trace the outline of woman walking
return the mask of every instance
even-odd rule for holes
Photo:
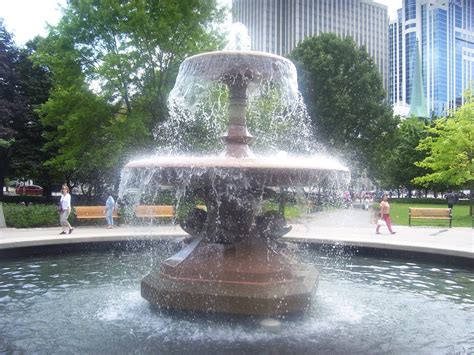
[[[380,204],[380,216],[382,220],[384,220],[390,233],[393,234],[397,233],[393,231],[390,216],[390,206],[388,202],[388,195],[384,194],[382,198],[382,200]],[[380,234],[380,229],[381,225],[377,224],[376,230],[376,234]]]
[[[68,220],[71,210],[71,197],[69,193],[69,189],[67,185],[63,185],[61,193],[62,193],[60,201],[60,224],[63,228],[63,231],[59,234],[71,234],[73,230],[73,229]]]

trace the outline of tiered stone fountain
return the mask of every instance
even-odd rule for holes
[[[261,213],[259,207],[267,187],[307,186],[329,178],[347,178],[349,172],[344,166],[313,158],[275,159],[254,156],[249,147],[253,139],[247,128],[245,114],[247,103],[247,89],[249,85],[261,85],[279,81],[288,72],[296,73],[293,63],[284,58],[264,53],[241,51],[222,51],[193,56],[182,63],[179,75],[192,72],[196,79],[219,81],[226,84],[229,90],[229,118],[228,131],[224,136],[225,150],[220,156],[198,157],[162,157],[133,161],[125,167],[130,170],[155,169],[154,178],[162,185],[187,186],[205,203],[207,211],[197,209],[181,222],[182,228],[194,238],[182,251],[165,261],[142,280],[141,295],[150,302],[165,308],[211,312],[258,315],[275,315],[302,312],[308,308],[318,283],[318,271],[313,267],[299,264],[282,254],[276,240],[290,230],[283,216],[276,213]]]

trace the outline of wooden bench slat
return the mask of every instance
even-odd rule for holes
[[[155,218],[162,217],[171,218],[175,215],[174,211],[174,207],[169,205],[138,205],[135,209],[135,213],[136,217],[141,218]]]
[[[76,217],[78,219],[101,219],[105,218],[105,207],[103,206],[74,206]],[[114,210],[112,214],[113,218],[119,218],[118,212]]]
[[[449,217],[423,217],[425,216],[417,217],[413,217],[413,216],[410,218],[415,219],[444,219],[448,220],[452,218]]]
[[[450,213],[449,209],[426,209],[426,211],[418,209],[413,209],[409,212],[411,212],[412,216],[448,216],[451,214]]]
[[[449,220],[449,228],[452,224],[452,213],[451,209],[447,208],[415,208],[409,207],[409,226],[411,226],[411,220],[414,219],[442,220]]]

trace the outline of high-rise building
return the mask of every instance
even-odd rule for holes
[[[336,33],[342,37],[349,36],[360,46],[364,46],[381,72],[386,88],[388,81],[388,28],[389,20],[386,6],[370,0],[232,0],[232,7],[233,21],[242,23],[247,27],[251,41],[251,49],[281,55],[286,55],[300,42],[307,37],[326,32]]]
[[[474,0],[404,0],[396,20],[391,22],[389,28],[389,99],[395,107],[395,111],[407,114],[424,112],[429,117],[446,115],[448,111],[463,103],[463,93],[474,80]],[[419,107],[421,101],[426,108],[420,111]]]

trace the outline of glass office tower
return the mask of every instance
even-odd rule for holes
[[[412,107],[414,97],[422,96],[429,117],[444,116],[452,109],[462,104],[464,99],[462,93],[474,82],[474,0],[404,0],[402,9],[398,11],[397,19],[391,22],[389,28],[389,98],[397,112],[397,107]],[[421,64],[421,85],[415,85],[417,64]],[[413,92],[415,88],[421,92]]]
[[[251,40],[251,49],[281,55],[286,55],[300,42],[305,38],[325,32],[335,33],[343,37],[348,36],[352,37],[359,46],[364,46],[382,74],[385,88],[387,88],[388,80],[388,38],[387,34],[389,20],[386,6],[370,0],[232,0],[232,7],[233,21],[242,23],[247,27]]]

